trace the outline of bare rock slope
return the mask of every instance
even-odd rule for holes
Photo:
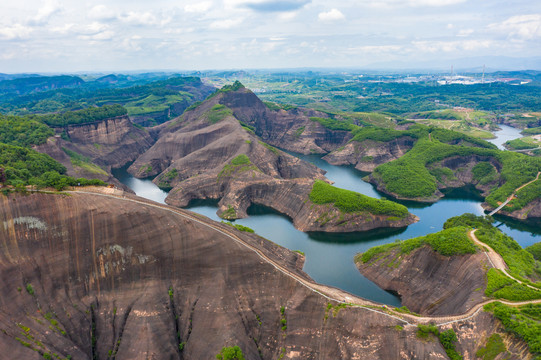
[[[384,289],[393,291],[401,296],[402,304],[418,314],[441,315],[462,314],[484,300],[484,290],[486,286],[486,259],[483,253],[449,256],[439,255],[430,246],[426,245],[406,255],[399,255],[399,249],[395,249],[384,255],[366,263],[358,260],[357,265],[361,273]]]
[[[343,213],[331,204],[318,205],[312,202],[309,196],[316,180],[325,180],[324,172],[313,165],[266,144],[226,105],[232,99],[243,99],[246,94],[254,94],[243,88],[237,91],[220,92],[192,110],[185,112],[183,116],[160,127],[157,142],[130,166],[129,171],[137,177],[157,176],[153,180],[159,187],[171,189],[165,201],[169,204],[185,208],[194,199],[219,199],[218,215],[226,219],[246,218],[249,206],[253,204],[265,205],[289,216],[297,228],[303,231],[329,231],[340,232],[368,230],[380,227],[404,227],[417,220],[411,215],[398,219],[391,216],[374,216],[368,212]],[[247,107],[247,111],[257,111],[257,106],[253,108]]]
[[[121,116],[88,124],[70,125],[64,128],[64,137],[58,136],[49,138],[46,143],[36,147],[37,151],[48,154],[67,168],[67,174],[76,177],[96,178],[117,183],[110,173],[112,168],[118,168],[134,160],[148,149],[154,142],[147,131],[136,127],[132,124],[127,116]]]
[[[413,359],[445,359],[445,351],[438,341],[426,342],[416,338],[416,327],[397,328],[399,320],[362,308],[346,308],[339,311],[326,312],[328,300],[275,268],[250,249],[201,223],[186,219],[162,208],[97,195],[72,193],[67,195],[0,196],[0,263],[2,295],[0,299],[0,350],[14,359],[109,359],[211,359],[225,346],[240,346],[246,359]],[[459,337],[458,350],[465,354],[474,354],[481,340],[499,327],[489,314],[481,313],[455,329]],[[294,273],[305,276],[296,269],[297,255],[252,235],[239,236]]]

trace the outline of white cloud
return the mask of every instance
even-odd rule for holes
[[[134,25],[152,26],[156,25],[160,25],[162,26],[168,24],[173,18],[166,16],[161,18],[157,16],[150,12],[137,12],[131,11],[125,14],[120,17],[121,21]]]
[[[208,11],[212,6],[212,2],[208,1],[202,1],[204,2],[200,2],[186,5],[184,8],[184,11],[190,13],[203,13]]]
[[[106,41],[110,40],[114,38],[115,34],[113,31],[108,30],[106,31],[100,32],[96,34],[90,35],[81,35],[77,37],[82,40],[101,41]]]
[[[109,21],[115,19],[116,19],[116,14],[110,9],[104,5],[100,4],[93,7],[88,13],[88,18],[95,20],[105,21]]]
[[[81,26],[76,29],[76,30],[79,34],[88,35],[95,35],[102,32],[106,31],[108,28],[108,26],[104,24],[98,22],[94,22],[87,25]]]
[[[467,37],[474,33],[474,30],[472,29],[463,29],[459,31],[457,35],[459,37]]]
[[[33,30],[32,28],[18,24],[14,24],[14,25],[1,28],[0,29],[0,38],[7,40],[21,39],[26,38],[30,35]]]
[[[378,54],[382,54],[395,53],[403,50],[403,47],[399,45],[366,45],[368,46],[351,47],[346,49],[345,53],[352,54],[371,54],[373,55]]]
[[[289,12],[284,12],[279,14],[278,17],[281,21],[290,21],[296,18],[299,12],[293,11]]]
[[[45,25],[53,15],[60,12],[62,8],[61,7],[56,0],[48,0],[38,11],[38,13],[33,17],[29,19],[28,23],[31,25]]]
[[[408,0],[407,3],[411,6],[434,6],[432,7],[444,6],[453,5],[465,2],[466,0]]]
[[[63,34],[68,34],[75,26],[75,24],[71,23],[67,23],[69,24],[64,24],[63,26],[59,26],[50,28],[50,31],[54,33]]]
[[[376,8],[392,8],[409,6],[410,7],[439,7],[453,5],[465,2],[466,0],[368,0],[370,1],[365,1],[365,5]]]
[[[541,14],[532,14],[528,15],[521,15],[513,16],[500,23],[496,23],[488,25],[488,29],[493,31],[507,34],[508,38],[519,40],[529,40],[541,37]]]
[[[330,22],[344,19],[345,18],[344,14],[337,9],[335,8],[334,8],[327,12],[323,12],[319,13],[318,17],[320,21]]]
[[[494,46],[494,42],[490,40],[468,40],[466,41],[413,41],[412,45],[418,50],[429,53],[449,52],[473,51],[490,48]]]
[[[209,28],[218,30],[219,29],[229,29],[237,26],[241,24],[243,20],[243,18],[237,18],[235,19],[231,19],[217,20],[212,22],[209,26]]]

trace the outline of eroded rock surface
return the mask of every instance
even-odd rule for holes
[[[366,263],[358,262],[357,265],[361,273],[382,288],[396,292],[401,296],[402,303],[415,313],[434,315],[443,315],[462,314],[484,300],[484,291],[486,287],[486,258],[483,252],[471,255],[449,256],[440,255],[429,246],[424,246],[406,255],[399,255],[399,249],[392,250],[387,254]]]
[[[252,251],[215,230],[161,208],[97,195],[71,193],[67,195],[0,196],[0,263],[2,295],[0,299],[0,350],[14,359],[43,359],[46,354],[54,357],[80,359],[211,359],[225,346],[240,346],[247,359],[276,359],[283,353],[283,359],[443,359],[446,353],[438,341],[425,342],[416,337],[416,327],[396,328],[400,321],[366,309],[349,307],[326,314],[328,300],[279,271]],[[490,315],[481,313],[456,329],[459,337],[459,351],[473,355],[483,339],[497,327]],[[238,233],[245,240],[294,273],[306,278],[296,267],[298,255],[255,236]],[[282,329],[281,318],[286,318],[287,327]]]
[[[170,189],[166,203],[184,208],[194,199],[219,199],[218,215],[226,219],[246,218],[248,207],[253,204],[265,205],[291,217],[295,226],[302,231],[323,231],[344,232],[368,230],[381,227],[404,227],[417,220],[411,215],[398,220],[390,216],[375,216],[369,213],[343,213],[331,205],[317,205],[310,201],[309,195],[316,180],[325,180],[323,171],[313,165],[288,154],[263,142],[241,119],[236,118],[235,111],[224,105],[235,99],[234,106],[246,106],[247,111],[258,111],[258,106],[249,107],[241,102],[256,95],[245,89],[232,93],[218,93],[191,111],[186,112],[182,117],[159,127],[159,140],[130,166],[129,171],[137,177],[157,176],[153,181],[160,187]],[[214,121],[221,112],[223,116]],[[256,97],[258,103],[267,109]]]

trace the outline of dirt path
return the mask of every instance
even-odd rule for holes
[[[234,233],[213,224],[213,221],[205,217],[199,217],[193,213],[182,209],[156,203],[149,200],[139,200],[123,196],[118,190],[113,193],[104,193],[107,189],[96,192],[76,190],[69,192],[114,198],[121,201],[127,201],[164,210],[195,222],[203,226],[208,227],[256,253],[262,260],[271,265],[278,271],[291,278],[312,291],[329,300],[341,303],[345,303],[351,306],[361,308],[367,311],[375,312],[402,322],[407,326],[415,326],[422,323],[434,323],[438,326],[441,326],[470,319],[478,313],[484,305],[497,301],[512,306],[519,306],[529,304],[540,304],[541,300],[514,302],[503,300],[487,300],[474,306],[464,314],[452,316],[418,316],[397,312],[392,307],[368,300],[349,293],[337,288],[316,283],[312,280],[307,279],[289,270],[284,266],[268,256],[258,248],[248,243]],[[475,242],[487,248],[495,253],[492,257],[488,257],[490,262],[494,259],[499,266],[506,267],[501,257],[485,244],[480,242],[474,235],[475,229],[470,234]],[[496,257],[500,257],[501,263]],[[506,271],[507,276],[512,278]]]
[[[489,213],[489,216],[491,216],[498,212],[500,210],[505,206],[514,198],[516,193],[523,188],[538,180],[541,173],[541,172],[538,172],[536,178],[529,182],[522,185],[513,191],[513,193],[507,198],[505,202],[504,202],[496,208],[496,209]]]
[[[475,235],[476,230],[478,229],[474,229],[469,232],[470,237],[479,247],[489,250],[484,253],[493,267],[502,271],[505,275],[521,284],[526,286],[532,289],[540,291],[540,289],[530,285],[518,279],[517,279],[508,272],[508,267],[503,258],[494,250],[490,246],[485,243],[481,242]]]

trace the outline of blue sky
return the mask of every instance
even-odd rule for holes
[[[307,0],[203,0],[199,1],[141,0],[20,0],[2,2],[0,24],[0,72],[57,72],[179,69],[183,70],[302,67],[362,67],[396,63],[411,66],[450,59],[488,56],[541,57],[541,1],[457,0],[339,0],[333,1]]]

